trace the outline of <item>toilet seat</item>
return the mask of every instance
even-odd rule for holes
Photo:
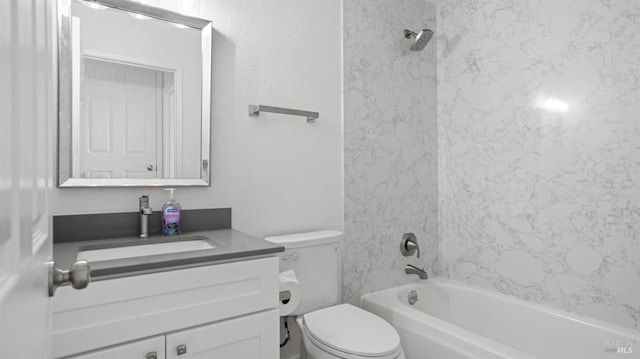
[[[356,358],[360,357],[382,359],[392,359],[397,357],[401,351],[400,340],[399,336],[394,328],[380,317],[349,304],[341,304],[305,314],[302,321],[302,329],[310,341],[324,351],[343,358]]]

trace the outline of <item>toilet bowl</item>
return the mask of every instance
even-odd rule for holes
[[[399,335],[393,327],[383,319],[373,314],[349,304],[338,304],[341,300],[342,277],[341,268],[341,245],[342,233],[337,231],[319,231],[315,232],[269,237],[265,240],[284,246],[286,250],[280,254],[280,271],[293,270],[299,282],[300,290],[300,302],[290,315],[295,317],[302,334],[305,352],[301,353],[301,358],[307,357],[311,359],[405,359],[400,343]]]
[[[296,321],[302,333],[304,345],[308,359],[332,359],[336,358],[351,359],[405,359],[404,354],[400,345],[400,339],[394,328],[380,317],[348,304],[342,304],[319,310],[297,317]]]

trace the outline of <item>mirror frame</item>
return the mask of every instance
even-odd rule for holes
[[[70,178],[72,163],[72,132],[73,100],[72,91],[73,81],[80,81],[72,78],[72,72],[71,19],[71,0],[58,0],[58,110],[57,157],[57,188],[78,187],[143,187],[186,186],[210,186],[210,143],[211,115],[212,25],[211,21],[187,16],[163,9],[145,5],[127,0],[84,0],[89,3],[94,3],[116,9],[139,14],[200,30],[202,47],[201,118],[201,177],[178,179],[150,178],[138,179],[130,178]],[[67,146],[67,155],[63,155],[62,146]]]

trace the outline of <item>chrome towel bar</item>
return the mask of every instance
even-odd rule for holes
[[[270,106],[260,105],[249,105],[249,116],[259,116],[260,112],[266,112],[282,114],[293,115],[298,116],[302,116],[307,118],[307,122],[314,122],[319,117],[319,113],[315,112],[299,110],[284,108]]]

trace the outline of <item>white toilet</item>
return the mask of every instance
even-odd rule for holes
[[[341,232],[328,230],[324,231],[269,237],[265,240],[284,246],[286,251],[280,255],[280,272],[293,269],[300,284],[300,303],[290,315],[295,316],[303,336],[303,342],[308,358],[313,359],[405,359],[400,343],[399,335],[391,325],[380,317],[349,304],[338,304],[341,300]]]

